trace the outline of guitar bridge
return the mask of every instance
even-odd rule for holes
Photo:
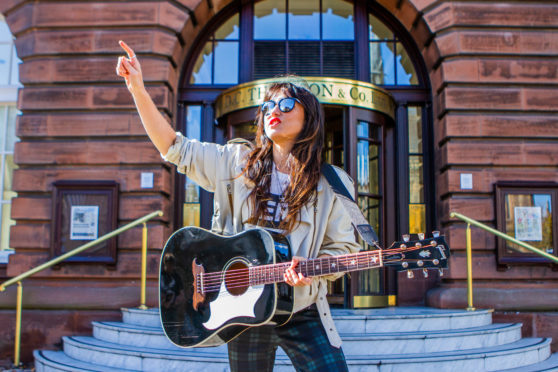
[[[195,257],[192,263],[193,285],[194,289],[193,292],[193,297],[192,302],[194,310],[198,310],[199,304],[203,303],[205,299],[203,277],[205,271],[202,265],[197,265]]]

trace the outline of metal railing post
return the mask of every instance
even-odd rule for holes
[[[472,267],[472,258],[471,235],[471,227],[468,222],[466,230],[466,245],[467,267],[467,294],[468,304],[467,311],[475,311],[475,308],[473,306],[473,290]]]
[[[141,287],[140,304],[139,308],[143,310],[147,309],[146,302],[146,270],[147,250],[147,227],[144,221],[142,231],[142,240],[141,263]]]
[[[163,216],[163,211],[156,211],[138,219],[111,232],[106,234],[99,238],[74,249],[64,254],[42,264],[28,271],[10,279],[0,284],[0,292],[5,291],[8,286],[18,284],[16,302],[16,330],[14,350],[14,362],[16,369],[20,363],[21,317],[22,319],[22,285],[21,281],[43,270],[53,266],[100,243],[116,236],[123,232],[143,223],[142,238],[142,257],[141,290],[140,309],[147,309],[145,292],[146,290],[146,267],[147,245],[147,230],[146,221],[158,216]]]
[[[21,330],[22,308],[22,296],[23,290],[21,280],[17,284],[16,312],[16,325],[15,334],[14,357],[14,367],[17,368],[20,364],[20,352]]]

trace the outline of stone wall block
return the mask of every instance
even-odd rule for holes
[[[31,137],[76,137],[74,136],[87,137],[134,136],[147,136],[137,112],[138,111],[123,112],[119,113],[98,111],[94,113],[28,113],[17,117],[16,134],[20,139]]]
[[[170,181],[171,177],[168,168],[162,167],[150,168],[145,166],[140,168],[132,169],[122,167],[76,168],[71,168],[61,167],[50,169],[30,169],[22,168],[14,170],[13,185],[13,190],[17,192],[52,192],[53,188],[53,182],[61,180],[109,180],[118,182],[120,192],[160,192],[170,196],[171,188]],[[141,188],[141,173],[148,172],[153,173],[153,189],[148,189]]]
[[[72,83],[89,82],[97,84],[107,82],[107,83],[120,82],[124,83],[124,79],[116,75],[115,69],[118,58],[117,56],[105,57],[88,57],[44,58],[30,60],[20,65],[20,81],[22,84],[39,83],[51,84],[62,83]],[[164,58],[157,58],[145,56],[140,59],[144,81],[148,83],[174,81],[177,79],[177,73],[168,59]]]
[[[20,142],[16,143],[14,157],[16,163],[30,165],[30,164],[39,165],[54,164],[59,165],[69,165],[86,164],[90,165],[123,164],[162,164],[163,160],[158,152],[150,141],[135,141],[102,140],[98,141],[76,142],[59,141],[41,142]]]
[[[451,221],[459,221],[458,219],[449,217],[451,212],[457,212],[483,223],[487,222],[491,222],[495,219],[493,198],[489,197],[485,197],[478,195],[472,195],[470,196],[454,196],[453,198],[445,200],[441,203],[444,213],[439,216],[440,222],[442,224]]]
[[[492,165],[511,166],[523,165],[526,166],[553,166],[558,163],[558,146],[554,143],[541,142],[513,141],[498,142],[496,141],[485,141],[474,144],[470,141],[463,141],[457,142],[453,141],[445,144],[441,147],[442,164],[451,165],[456,164]],[[475,146],[475,151],[471,151],[471,146]]]

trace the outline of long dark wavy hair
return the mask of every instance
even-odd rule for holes
[[[316,195],[316,190],[320,175],[322,150],[324,145],[324,120],[323,109],[315,96],[306,88],[287,81],[280,81],[270,86],[265,95],[264,101],[268,100],[276,94],[281,93],[299,100],[304,110],[304,125],[295,142],[286,163],[290,172],[290,183],[284,193],[284,202],[288,207],[287,215],[278,227],[283,230],[285,235],[293,231],[299,221],[299,213],[305,204],[314,202]],[[248,156],[246,166],[242,174],[256,184],[249,196],[249,202],[252,207],[252,215],[249,222],[255,225],[263,224],[268,202],[270,198],[271,175],[273,168],[272,140],[266,136],[264,129],[264,115],[260,107],[256,116],[257,129],[254,149]]]

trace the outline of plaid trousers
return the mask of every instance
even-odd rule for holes
[[[251,328],[244,332],[236,338],[228,343],[229,364],[232,372],[272,371],[274,366],[276,350],[279,345],[290,358],[296,370],[300,372],[321,371],[327,372],[340,371],[348,371],[344,355],[342,349],[331,346],[316,309],[307,309],[295,314],[287,324],[279,327],[272,325],[267,325]]]

